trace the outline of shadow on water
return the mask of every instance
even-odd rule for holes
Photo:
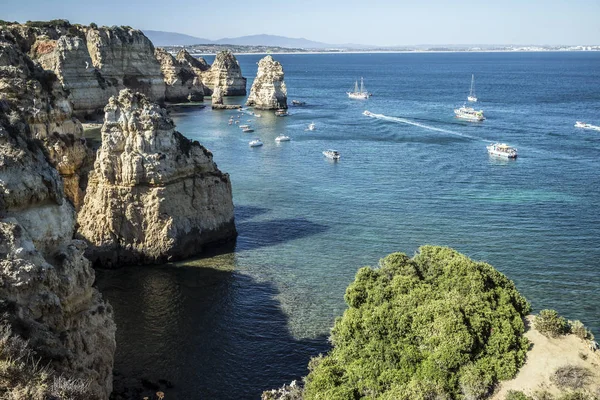
[[[270,211],[270,209],[261,207],[251,206],[239,206],[235,205],[235,219],[236,223],[244,221],[266,213]]]
[[[117,327],[117,340],[115,392],[123,394],[121,398],[139,398],[152,395],[158,389],[147,382],[163,382],[159,389],[165,392],[165,399],[257,399],[263,390],[279,387],[283,384],[306,375],[309,358],[329,349],[325,337],[297,340],[287,330],[287,320],[276,298],[278,291],[272,284],[254,281],[251,277],[235,272],[235,254],[220,256],[220,269],[229,264],[230,270],[178,265],[135,267],[113,270],[98,270],[98,287],[114,308]],[[141,393],[141,384],[142,380],[146,381],[146,390]],[[166,381],[173,382],[173,388],[167,388]]]
[[[266,221],[242,221],[236,224],[239,236],[237,238],[236,251],[247,250],[252,250],[263,247],[281,244],[293,240],[324,232],[330,228],[324,225],[318,224],[303,218],[293,218],[289,219],[281,219]]]

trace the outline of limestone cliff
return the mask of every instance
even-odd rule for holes
[[[50,161],[59,171],[64,178],[66,195],[76,206],[82,203],[82,180],[85,180],[86,166],[91,164],[92,155],[85,145],[85,140],[82,139],[82,126],[78,119],[74,118],[72,105],[54,73],[43,69],[32,61],[28,55],[24,53],[19,42],[23,37],[7,31],[0,31],[0,95],[2,99],[13,106],[7,108],[11,114],[9,118],[17,122],[23,119],[21,128],[30,138],[40,140],[46,149]]]
[[[93,287],[94,273],[89,261],[83,257],[85,242],[72,240],[75,221],[74,207],[64,198],[62,179],[56,170],[48,163],[42,142],[30,136],[31,130],[28,124],[28,115],[23,115],[22,103],[13,98],[4,97],[0,105],[0,310],[18,335],[29,341],[43,365],[49,363],[48,372],[57,377],[62,375],[71,378],[79,378],[89,381],[92,394],[106,400],[112,389],[112,370],[115,345],[115,328],[111,307],[103,301],[99,292]],[[15,79],[8,79],[3,75],[0,86],[5,88],[8,81],[16,84]],[[22,81],[24,87],[35,86],[32,79]],[[7,55],[3,52],[0,59]]]
[[[122,90],[118,97],[111,98],[105,109],[105,120],[102,130],[102,146],[98,152],[94,168],[90,175],[84,206],[78,215],[79,235],[90,243],[89,256],[93,261],[104,266],[141,263],[159,263],[198,254],[206,243],[230,239],[235,236],[232,196],[229,176],[218,170],[211,153],[197,142],[190,141],[179,133],[165,111],[142,95],[128,90]]]
[[[244,96],[247,94],[246,89],[246,78],[243,77],[239,63],[233,54],[229,51],[223,51],[218,53],[212,65],[209,70],[203,73],[203,82],[211,91],[218,87],[220,88],[224,96]]]
[[[259,61],[257,75],[252,85],[246,105],[259,109],[263,109],[267,110],[274,109],[287,108],[287,89],[284,80],[284,75],[283,68],[280,63],[275,60],[269,55]]]
[[[155,58],[159,61],[166,86],[165,96],[165,100],[173,102],[196,101],[202,101],[204,96],[204,86],[201,79],[201,64],[195,64],[192,57],[183,49],[176,58],[162,48],[157,48],[155,51]]]

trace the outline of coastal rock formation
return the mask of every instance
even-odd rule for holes
[[[192,142],[179,133],[165,111],[142,95],[128,90],[122,90],[118,97],[111,98],[105,109],[105,120],[102,130],[102,146],[98,152],[94,168],[90,175],[84,205],[78,216],[79,236],[90,242],[89,255],[94,262],[110,267],[119,264],[158,263],[173,259],[184,258],[200,252],[206,243],[231,239],[236,235],[234,220],[230,177],[218,170],[209,151],[197,142]]]
[[[9,118],[15,121],[23,120],[20,129],[27,132],[30,138],[40,140],[46,149],[51,163],[58,169],[64,180],[66,194],[70,201],[77,206],[81,205],[83,195],[82,188],[84,184],[87,166],[91,165],[93,156],[86,146],[82,134],[83,130],[80,121],[73,117],[72,105],[55,74],[42,68],[31,61],[30,57],[21,50],[18,37],[9,32],[3,30],[0,34],[0,90],[3,99],[12,105],[12,114]],[[39,43],[33,48],[43,48]]]
[[[243,77],[239,63],[233,54],[229,51],[222,51],[217,54],[213,63],[209,70],[203,73],[203,82],[211,91],[218,87],[222,90],[223,96],[244,96],[247,94],[246,89],[246,78]]]
[[[183,49],[176,58],[162,48],[157,48],[155,51],[155,58],[159,61],[166,86],[165,96],[165,100],[173,102],[196,101],[202,101],[204,96],[204,86],[201,79],[201,63],[194,63],[194,59]]]
[[[86,36],[87,47],[94,67],[101,73],[103,79],[119,89],[128,88],[144,94],[153,101],[163,101],[165,93],[165,83],[162,77],[160,65],[154,55],[154,47],[151,42],[141,31],[127,27],[104,27],[87,29]]]
[[[112,371],[115,346],[115,328],[111,307],[103,301],[99,292],[93,287],[94,273],[89,261],[84,258],[85,242],[72,240],[76,216],[73,207],[65,198],[61,176],[47,161],[42,141],[30,136],[32,130],[28,123],[28,111],[23,114],[23,104],[27,102],[30,92],[23,90],[23,99],[6,95],[0,105],[0,309],[15,333],[28,341],[43,365],[47,365],[50,374],[89,381],[92,394],[101,399],[107,399],[112,389]],[[25,89],[35,87],[35,79],[28,74],[36,71],[15,71]],[[0,84],[1,89],[19,84],[19,79],[7,75],[4,68]],[[0,60],[4,60],[7,53],[6,43],[0,43]],[[45,106],[52,107],[51,101]]]
[[[272,56],[268,55],[259,61],[257,75],[252,85],[246,105],[259,109],[269,110],[274,109],[287,108],[287,89],[284,80],[284,73],[281,64],[273,59]]]

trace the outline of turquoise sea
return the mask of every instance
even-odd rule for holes
[[[98,271],[98,286],[114,307],[118,324],[116,370],[131,381],[169,379],[175,387],[166,391],[166,399],[258,399],[262,391],[305,376],[308,359],[328,349],[327,336],[336,316],[344,312],[343,292],[360,266],[376,266],[379,259],[396,250],[412,255],[423,243],[450,246],[477,260],[485,260],[514,280],[519,290],[530,300],[535,310],[552,307],[571,319],[580,319],[600,336],[600,133],[572,127],[577,119],[600,126],[600,53],[550,53],[302,54],[274,56],[284,67],[289,100],[305,100],[305,107],[290,107],[290,117],[276,119],[272,112],[260,111],[262,119],[246,114],[240,119],[254,127],[255,133],[247,134],[226,122],[238,112],[207,109],[171,112],[180,132],[210,148],[220,169],[231,175],[239,236],[235,245],[205,258],[175,265],[126,268],[114,271]],[[452,112],[467,99],[471,74],[475,74],[476,91],[487,120],[481,123],[460,122]],[[518,148],[519,158],[513,162],[489,157],[485,145],[500,140]],[[365,101],[347,99],[346,93],[361,76],[373,97]],[[250,88],[260,55],[237,56]],[[329,147],[342,152],[338,163],[325,159],[321,152]],[[281,132],[292,137],[292,142],[278,144],[273,141]],[[249,149],[248,141],[260,136],[265,146]],[[376,118],[361,115],[365,109],[377,114]],[[230,103],[242,103],[245,98],[227,98]],[[305,129],[313,121],[316,131]]]

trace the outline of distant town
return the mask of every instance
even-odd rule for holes
[[[218,44],[199,44],[195,45],[161,46],[171,53],[175,53],[182,49],[187,50],[190,54],[197,55],[209,55],[218,53],[220,51],[229,50],[235,53],[254,53],[258,54],[273,53],[345,53],[368,52],[534,52],[577,51],[600,51],[600,45],[549,46],[531,45],[503,45],[481,46],[422,46],[388,47],[346,48],[295,48],[275,46],[259,45],[240,45]]]

